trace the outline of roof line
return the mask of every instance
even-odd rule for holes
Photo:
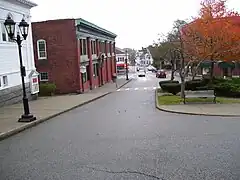
[[[37,4],[29,0],[14,0],[16,1],[29,6],[32,7],[33,7],[37,6]]]
[[[109,34],[116,37],[117,35],[109,31],[94,24],[88,21],[81,18],[77,18],[76,21],[76,25],[79,25],[79,21],[81,25],[81,23],[92,27],[95,29],[97,29]]]

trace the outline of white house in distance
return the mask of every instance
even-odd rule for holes
[[[116,62],[124,62],[125,64],[125,60],[127,56],[127,61],[129,64],[129,54],[128,53],[126,54],[127,53],[123,50],[117,47],[116,48],[115,52],[116,50]]]
[[[35,68],[33,51],[32,36],[31,22],[30,9],[38,5],[28,0],[0,0],[0,106],[11,104],[21,101],[22,97],[22,89],[21,82],[20,67],[17,43],[12,41],[9,39],[5,28],[4,22],[9,14],[16,23],[21,21],[24,14],[24,18],[29,24],[29,33],[26,41],[23,41],[22,46],[22,51],[23,63],[26,69],[26,75],[25,80],[27,93],[30,95],[30,84],[32,79],[31,75],[36,73]],[[19,31],[18,27],[16,25],[16,31]]]

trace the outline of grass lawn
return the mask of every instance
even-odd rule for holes
[[[158,101],[159,105],[175,105],[183,103],[183,99],[180,96],[176,95],[169,94],[166,94],[158,96]],[[236,103],[240,103],[240,99],[227,98],[221,97],[217,97],[216,100],[217,103],[223,104]],[[197,102],[195,103],[213,102],[213,98],[188,98],[187,97],[186,102],[193,102],[191,103]]]

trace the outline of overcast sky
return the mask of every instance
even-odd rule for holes
[[[108,30],[118,35],[116,42],[117,46],[121,48],[128,47],[138,49],[142,47],[145,47],[151,44],[158,38],[158,34],[165,33],[171,29],[173,21],[177,19],[188,19],[197,14],[200,0],[124,0],[32,0],[39,5],[32,9],[32,21],[41,21],[51,19],[74,18],[82,18]],[[229,7],[240,11],[240,0],[229,0]]]

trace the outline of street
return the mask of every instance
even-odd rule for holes
[[[222,179],[235,180],[240,179],[240,130],[239,132],[240,122],[238,118],[231,118],[181,115],[162,112],[155,108],[155,96],[154,91],[159,85],[155,74],[149,72],[146,77],[137,77],[135,73],[128,74],[133,80],[122,88],[103,98],[59,116],[39,125],[0,142],[0,180],[98,180],[125,179],[153,180],[157,179],[170,180],[204,180],[218,180]]]

